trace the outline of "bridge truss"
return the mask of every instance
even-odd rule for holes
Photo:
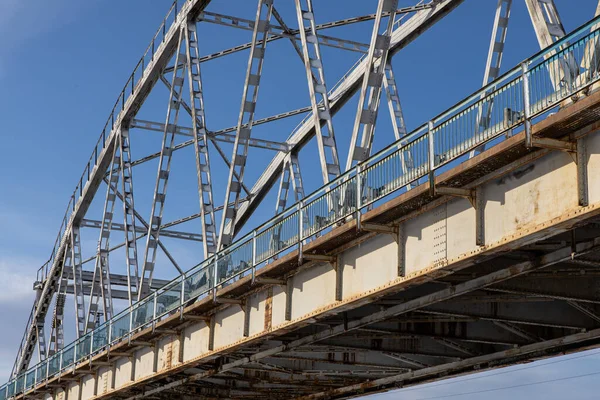
[[[121,308],[133,305],[168,282],[157,275],[169,278],[229,247],[238,238],[247,232],[246,223],[265,220],[304,199],[308,188],[326,184],[368,158],[372,154],[376,122],[382,107],[389,109],[393,133],[387,141],[402,140],[407,134],[400,98],[402,78],[393,72],[392,59],[401,49],[462,4],[463,0],[422,0],[408,7],[395,0],[370,1],[373,13],[321,23],[320,4],[311,0],[257,0],[254,20],[222,14],[220,1],[200,0],[176,0],[118,98],[70,201],[49,261],[39,269],[35,285],[36,299],[13,367],[13,377],[27,370],[33,360],[43,361],[65,346],[65,335],[78,338],[114,317]],[[247,58],[240,91],[241,97],[231,115],[238,116],[233,126],[212,131],[207,80],[221,79],[202,74],[206,64],[223,57]],[[280,51],[284,41],[297,61],[296,75],[285,78],[302,83],[306,106],[259,118],[260,103],[274,101],[259,94],[272,72],[265,67],[271,52]],[[498,0],[483,79],[484,86],[499,77],[513,0]],[[566,35],[553,0],[525,0],[541,49]],[[249,42],[211,53],[204,53],[203,24],[224,25],[227,29],[252,32]],[[335,75],[322,55],[327,47],[355,53],[357,60],[347,71],[336,71],[341,78],[335,84],[325,79]],[[196,177],[184,184],[193,188],[194,211],[184,215],[169,211],[169,204],[179,208],[177,173],[188,178],[192,170]],[[554,87],[579,79],[579,65],[566,57],[551,73]],[[353,106],[353,96],[358,96],[358,109],[352,111],[351,137],[336,136],[334,115]],[[371,37],[344,39],[334,30],[355,24],[370,24]],[[536,339],[510,321],[490,320],[499,327],[531,343]],[[468,320],[472,316],[430,311],[413,317],[441,321],[451,317]],[[490,128],[491,106],[480,109],[476,123],[482,132]],[[473,352],[452,340],[431,335],[431,339],[462,354]],[[184,265],[177,259],[180,252],[194,252],[194,265]],[[385,328],[363,333],[373,341],[385,334]],[[86,235],[97,245],[86,253],[81,239]],[[284,130],[281,123],[303,117],[295,128]],[[190,161],[185,173],[175,168],[185,155]],[[485,295],[506,299],[512,292],[499,290]],[[401,356],[403,363],[427,367],[423,362]],[[402,170],[411,169],[411,154],[402,159]],[[346,352],[344,345],[331,345],[327,352]],[[161,138],[148,139],[150,134],[141,131],[162,132]],[[315,161],[308,168],[299,162],[304,158]],[[471,152],[472,157],[484,149],[483,145]],[[592,312],[575,301],[581,312]],[[586,70],[597,70],[597,65],[588,65]]]

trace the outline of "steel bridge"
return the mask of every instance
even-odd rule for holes
[[[373,0],[374,14],[317,24],[311,0],[288,0],[298,19],[291,28],[270,0],[260,0],[254,21],[217,13],[222,1],[178,0],[172,6],[118,98],[67,207],[50,259],[39,270],[34,286],[36,296],[9,382],[0,387],[0,399],[276,398],[327,399],[353,397],[600,346],[600,90],[600,14],[571,33],[566,33],[553,0],[525,0],[541,51],[499,75],[513,0],[498,0],[482,89],[407,133],[391,61],[393,55],[464,2],[460,0],[433,0],[402,8],[398,0]],[[287,39],[303,64],[310,106],[263,118],[254,118],[268,43]],[[237,125],[212,132],[207,128],[201,68],[204,62],[242,51],[249,52]],[[164,220],[172,161],[186,148],[193,148],[197,184],[194,190],[198,212],[169,222]],[[202,54],[201,24],[217,24],[252,32],[251,42],[212,54]],[[326,46],[362,53],[357,62],[331,88],[326,84],[322,51]],[[344,169],[341,164],[332,118],[354,95],[359,98]],[[323,186],[307,195],[298,156],[315,140]],[[384,92],[396,140],[380,151],[372,151],[376,120]],[[132,130],[162,131],[160,147],[141,159],[131,157]],[[166,120],[157,123],[137,116],[158,85],[168,96]],[[253,128],[299,115],[306,115],[285,139],[252,135]],[[134,194],[133,171],[150,161],[157,165],[151,199]],[[366,21],[372,25],[371,39],[363,42],[325,35],[321,31]],[[244,226],[272,193],[276,199],[275,216],[252,230]],[[180,266],[169,243],[185,243],[203,253],[193,266]],[[256,151],[272,151],[273,157],[254,181],[244,174]],[[81,238],[85,231],[95,232],[97,246],[87,254]],[[161,260],[172,264],[177,273],[159,280]],[[214,179],[216,169],[226,165],[226,178]],[[137,204],[146,204],[150,216],[141,215]],[[73,304],[74,313],[66,313],[66,304]]]

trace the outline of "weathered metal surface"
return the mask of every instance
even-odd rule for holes
[[[220,304],[206,298],[140,332],[76,367],[74,371],[37,388],[38,394],[51,390],[55,399],[60,398],[64,386],[70,396],[88,398],[168,396],[171,390],[192,389],[196,383],[206,388],[229,387],[229,396],[262,397],[267,389],[273,398],[285,397],[282,388],[288,388],[293,396],[309,398],[347,397],[362,392],[386,390],[400,382],[408,384],[471,371],[596,345],[600,337],[594,288],[599,278],[590,271],[587,290],[576,277],[586,273],[583,265],[570,263],[572,259],[593,260],[600,246],[598,226],[584,225],[600,215],[600,185],[596,182],[600,165],[600,133],[581,131],[587,154],[588,206],[579,206],[576,163],[565,151],[523,150],[524,135],[518,135],[439,176],[438,181],[478,188],[485,228],[485,246],[476,243],[476,212],[468,199],[452,197],[431,198],[426,183],[364,214],[362,221],[402,227],[399,242],[393,229],[375,229],[379,232],[357,231],[355,219],[307,244],[304,249],[307,254],[329,255],[299,266],[297,253],[286,254],[256,273],[273,284],[253,282],[250,275],[219,290],[216,298],[242,300]],[[526,274],[557,264],[543,279]],[[571,106],[552,117],[560,127],[560,115],[570,119]],[[550,311],[540,312],[547,300],[555,303]],[[585,301],[585,309],[567,303]]]

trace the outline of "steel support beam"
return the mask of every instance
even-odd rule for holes
[[[217,244],[212,185],[211,170],[208,148],[208,141],[204,106],[203,91],[199,58],[198,37],[195,21],[188,21],[185,28],[185,38],[187,45],[186,51],[188,68],[188,79],[190,94],[190,102],[192,106],[192,124],[194,136],[194,144],[196,159],[196,168],[198,184],[198,194],[200,206],[200,221],[202,229],[204,257],[208,258],[215,254]]]
[[[109,167],[116,140],[116,133],[120,128],[121,124],[132,119],[161,75],[177,48],[177,35],[178,27],[175,23],[164,33],[164,39],[154,50],[152,59],[146,66],[144,72],[128,98],[123,102],[121,112],[114,116],[114,121],[107,132],[103,150],[97,157],[95,167],[91,171],[86,185],[81,188],[81,194],[64,229],[63,235],[54,251],[47,277],[43,283],[42,293],[23,336],[20,347],[22,349],[19,353],[13,369],[17,374],[26,370],[34,353],[37,340],[37,324],[44,321],[60,277],[63,257],[65,253],[72,225],[79,223],[86,213],[99,186]],[[211,0],[190,0],[185,2],[178,15],[196,19]]]
[[[419,11],[394,30],[391,37],[390,55],[398,51],[417,37],[463,2],[463,0],[443,0],[432,4],[430,9]],[[236,232],[242,227],[257,206],[267,194],[280,175],[285,158],[285,154],[277,154],[263,173],[258,179],[251,191],[251,196],[248,202],[243,203],[238,210],[235,223]],[[333,115],[347,102],[358,89],[367,65],[366,61],[362,60],[346,74],[343,80],[328,96],[331,101],[331,111]],[[290,145],[290,151],[299,151],[315,134],[315,119],[306,119],[290,136],[287,141]]]
[[[298,23],[301,28],[300,35],[302,44],[303,56],[312,108],[312,118],[315,127],[323,180],[325,184],[340,175],[340,169],[336,142],[333,127],[331,110],[321,54],[313,9],[312,0],[295,0]],[[308,22],[308,28],[304,27]]]
[[[536,34],[541,49],[548,47],[557,40],[565,36],[565,30],[555,4],[553,0],[525,0]],[[579,74],[579,67],[570,55],[566,54],[548,66],[552,84],[557,91],[563,86],[570,86],[574,80]],[[550,53],[546,58],[552,57]]]
[[[247,20],[215,13],[204,12],[200,18],[201,20],[227,26],[234,26],[239,22],[241,26],[239,28],[247,30],[253,30],[249,26],[245,24]],[[333,28],[371,20],[375,19],[376,13],[367,15],[332,21],[316,25],[317,30]],[[319,41],[324,45],[349,50],[357,49],[357,45],[362,47],[362,43],[350,41],[345,41],[342,43],[336,38],[320,35]],[[252,43],[246,43],[205,56],[201,57],[200,61],[205,62],[251,48]],[[437,7],[436,1],[430,1],[427,3],[396,9],[396,14],[405,16],[417,12]],[[273,34],[268,36],[267,42],[281,39],[290,36],[283,33],[276,33],[276,30]],[[294,30],[290,32],[297,38],[298,30]],[[275,27],[275,29],[283,29],[283,27]],[[384,14],[384,17],[389,16],[389,14]],[[172,71],[168,67],[167,72]]]
[[[251,135],[259,89],[266,46],[266,40],[271,19],[274,0],[258,0],[258,8],[253,33],[252,41],[242,98],[241,108],[239,114],[235,140],[224,202],[227,206],[222,214],[222,218],[218,240],[218,249],[229,246],[232,242],[236,232],[235,223],[248,153],[248,141]],[[229,206],[230,202],[234,205]]]
[[[378,6],[369,49],[366,59],[368,67],[364,72],[355,119],[346,166],[347,171],[356,163],[364,161],[370,154],[380,102],[382,86],[385,78],[385,70],[388,58],[395,17],[395,12],[399,0],[379,0]],[[390,13],[386,24],[382,21],[385,13]],[[380,60],[378,64],[373,63],[376,59]],[[382,26],[384,31],[380,34]]]
[[[498,0],[492,31],[482,86],[484,87],[496,79],[499,75],[508,28],[512,4],[512,0]],[[490,120],[493,104],[492,98],[485,108],[479,108],[477,118],[477,132],[485,131],[490,125]],[[470,158],[481,152],[485,149],[485,144],[473,150],[470,154]],[[485,94],[481,96],[484,98]]]
[[[186,66],[174,69],[172,78],[165,127],[163,134],[162,146],[153,198],[152,207],[147,235],[142,268],[138,287],[138,301],[145,297],[149,292],[149,288],[153,276],[157,253],[158,241],[166,197],[175,135],[174,128],[177,124],[181,103]],[[185,27],[180,27],[177,49],[174,65],[179,66],[181,60],[185,58],[182,45],[185,38]]]
[[[102,221],[97,221],[100,230],[96,257],[86,321],[86,332],[94,329],[100,313],[101,313],[105,321],[111,320],[113,313],[113,307],[110,278],[109,255],[110,244],[109,239],[112,228],[116,199],[116,189],[120,174],[121,163],[119,146],[115,146],[113,152],[112,161],[110,169],[109,182],[105,198]],[[99,310],[98,304],[102,298],[102,310]],[[85,226],[85,220],[82,220],[81,227]]]
[[[288,152],[288,146],[286,143],[257,138],[251,138],[249,142],[250,147],[260,148],[277,151]],[[226,143],[234,143],[235,139],[235,135],[228,134],[232,128],[228,128],[213,132],[206,131],[210,140]],[[132,123],[132,128],[136,128],[160,132],[164,132],[164,124],[156,122],[143,120],[134,120]],[[266,119],[257,120],[253,125],[258,125],[264,123],[273,121],[310,111],[310,108],[304,108],[273,116],[268,118],[268,122]],[[193,137],[193,129],[188,127],[178,126],[175,129],[175,133],[184,136]],[[189,140],[178,145],[174,150],[183,148],[194,144],[194,140]],[[145,159],[151,159],[159,157],[160,153],[155,153],[154,157],[150,158],[146,157]]]
[[[166,237],[191,241],[202,242],[203,238],[202,234],[187,232],[168,230],[166,230],[161,227],[161,236]],[[102,228],[102,221],[97,220],[84,219],[82,222],[81,227],[98,228]],[[124,231],[124,226],[125,225],[113,222],[111,229],[119,231]],[[193,219],[199,218],[201,214],[195,214]]]
[[[155,389],[144,392],[145,396],[152,395],[211,376],[238,368],[250,362],[254,362],[324,340],[383,321],[389,318],[403,314],[446,301],[474,291],[482,289],[561,262],[577,256],[581,256],[600,248],[600,238],[591,241],[578,243],[574,249],[570,246],[548,253],[531,261],[522,262],[446,288],[399,304],[354,320],[285,343],[221,365],[215,368],[177,380]],[[140,394],[129,398],[130,400],[142,398]],[[563,337],[557,343],[565,343]],[[539,345],[553,342],[553,341],[539,343]],[[479,357],[473,357],[467,360],[479,359]],[[599,330],[594,333],[600,335]]]

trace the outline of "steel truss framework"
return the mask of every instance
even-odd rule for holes
[[[315,138],[322,181],[326,183],[342,173],[332,117],[358,92],[359,99],[346,164],[346,169],[368,157],[371,152],[381,97],[385,93],[394,131],[388,141],[402,139],[407,132],[400,100],[402,79],[393,73],[392,56],[464,1],[460,0],[423,0],[411,7],[399,7],[398,0],[378,0],[373,14],[317,24],[320,6],[313,7],[313,0],[258,0],[256,18],[252,20],[209,11],[210,0],[178,0],[174,5],[131,78],[123,92],[71,202],[50,261],[39,270],[36,286],[36,298],[13,368],[13,376],[27,369],[35,353],[40,360],[64,346],[65,317],[64,312],[67,295],[74,294],[74,332],[78,337],[115,315],[114,299],[126,299],[131,305],[164,283],[154,278],[158,254],[162,253],[178,272],[182,271],[163,239],[184,241],[202,249],[205,258],[229,246],[278,180],[276,215],[304,198],[307,174],[301,172],[299,155],[311,139]],[[256,118],[256,110],[260,103],[259,93],[268,43],[287,38],[303,65],[305,73],[298,76],[308,88],[308,106],[262,118]],[[237,123],[229,128],[210,130],[207,125],[206,102],[201,70],[203,63],[249,49]],[[168,222],[163,221],[173,160],[183,148],[194,147],[198,209],[196,213]],[[566,34],[553,0],[525,0],[540,46],[544,47]],[[251,42],[210,54],[204,54],[198,23],[222,25],[252,32]],[[484,80],[485,84],[497,77],[500,70],[512,0],[498,0]],[[134,167],[158,160],[149,218],[145,219],[136,208],[139,200],[134,202]],[[360,53],[361,57],[335,86],[325,83],[325,64],[322,56],[323,46]],[[138,112],[159,81],[169,92],[163,123],[137,118]],[[145,157],[133,160],[131,154],[131,133],[134,129],[162,132],[161,146]],[[264,139],[253,136],[253,127],[305,114],[300,124],[286,137]],[[323,34],[322,31],[357,23],[371,23],[371,38],[362,42]],[[502,330],[513,333],[511,338],[498,337],[499,343],[534,341],[539,333],[525,331],[514,325],[519,318],[491,321]],[[253,182],[245,178],[245,170],[255,148],[273,150],[273,158]],[[428,332],[420,334],[434,340],[460,360],[460,354],[475,355],[478,348],[452,338]],[[377,349],[402,365],[390,370],[396,372],[433,365],[426,360]],[[447,315],[468,319],[473,317],[466,311],[432,309],[405,318],[441,320]],[[554,86],[577,78],[574,64],[567,62],[557,66],[552,77]],[[82,254],[80,236],[85,227],[95,234],[98,242],[95,254]],[[291,3],[297,18],[297,27],[290,27],[275,8],[285,2]],[[571,307],[595,319],[596,313],[576,299],[570,299]],[[257,362],[252,368],[290,374],[284,367]],[[342,343],[329,343],[327,352],[357,352],[365,349],[346,349]],[[214,171],[224,165],[228,172],[225,183],[215,184]],[[379,327],[356,331],[370,337],[385,334],[387,327]],[[480,111],[477,122],[485,130],[490,109]],[[101,198],[101,212],[90,216],[93,198]],[[411,153],[401,159],[404,171],[412,167]],[[516,287],[503,292],[481,293],[486,296],[504,296]],[[223,143],[233,145],[231,155],[221,147]],[[191,221],[199,228],[185,231]],[[184,116],[192,122],[187,126],[180,122]],[[119,264],[125,266],[124,274],[117,274]],[[115,241],[117,232],[123,232],[124,239]],[[449,357],[443,352],[429,357]],[[114,251],[123,250],[125,260]],[[186,228],[169,229],[185,223]]]

